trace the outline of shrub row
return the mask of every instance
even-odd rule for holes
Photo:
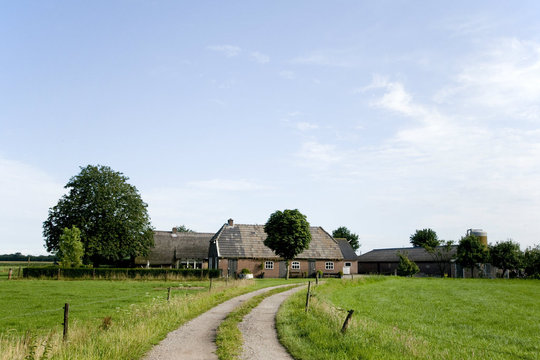
[[[135,268],[65,268],[54,266],[49,266],[45,267],[27,267],[23,269],[23,277],[28,278],[86,278],[109,279],[173,279],[193,277],[194,278],[215,278],[219,277],[220,273],[218,269],[165,269],[161,268],[157,269]]]

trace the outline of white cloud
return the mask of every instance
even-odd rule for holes
[[[0,227],[3,231],[0,235],[0,253],[20,251],[24,253],[45,253],[43,246],[44,242],[42,235],[42,223],[46,220],[49,208],[55,205],[64,192],[63,185],[58,183],[50,176],[38,168],[16,161],[0,157],[0,198],[2,202],[0,209]]]
[[[345,50],[319,50],[306,55],[296,57],[291,60],[291,63],[296,64],[315,65],[319,66],[342,67],[352,67],[357,61],[353,58],[351,60],[351,55],[349,51]]]
[[[296,124],[297,129],[301,131],[306,131],[318,129],[320,127],[316,124],[314,124],[307,122],[300,122]]]
[[[500,115],[500,111],[508,116],[531,120],[539,120],[540,106],[540,43],[512,38],[494,40],[489,49],[467,58],[458,74],[454,79],[456,83],[442,89],[436,94],[435,99],[438,103],[456,104],[461,103],[467,105],[467,111],[477,111],[480,106],[482,112],[490,117]]]
[[[251,52],[250,56],[257,62],[261,64],[265,64],[269,62],[270,62],[270,60],[269,56],[259,52],[255,51],[253,52]]]
[[[211,45],[206,47],[208,48],[206,49],[213,51],[219,52],[223,54],[227,57],[234,57],[240,54],[241,50],[241,48],[237,46],[229,45]]]

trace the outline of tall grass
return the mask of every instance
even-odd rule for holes
[[[540,327],[540,282],[516,280],[430,279],[388,277],[351,281],[328,281],[315,289],[309,313],[304,312],[304,291],[292,296],[282,307],[277,318],[278,331],[280,339],[296,359],[519,359],[537,359],[540,352],[539,332]],[[340,331],[348,309],[356,310],[346,333],[342,335]]]
[[[118,312],[108,321],[103,318],[98,321],[89,319],[70,321],[69,337],[67,342],[63,342],[61,329],[57,328],[36,333],[30,332],[23,336],[18,333],[5,333],[0,336],[0,360],[39,359],[47,349],[47,359],[136,359],[140,358],[171,331],[175,329],[185,322],[199,315],[220,303],[235,296],[260,288],[280,284],[284,281],[247,281],[232,281],[227,284],[223,281],[215,281],[211,292],[207,290],[194,293],[185,293],[172,297],[169,303],[164,298],[153,298],[147,302],[119,307]],[[67,284],[77,284],[73,280]]]

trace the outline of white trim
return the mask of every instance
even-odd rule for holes
[[[299,270],[300,268],[300,262],[298,261],[293,261],[291,264],[291,269],[295,270]]]
[[[334,262],[325,262],[325,270],[334,270]]]
[[[265,270],[270,270],[274,269],[274,262],[272,261],[265,261]]]

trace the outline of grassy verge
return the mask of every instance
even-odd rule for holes
[[[96,286],[109,286],[108,291],[116,296],[126,293],[126,302],[122,303],[115,301],[87,304],[90,308],[86,309],[87,316],[76,316],[75,311],[70,321],[69,340],[63,344],[61,329],[58,325],[54,325],[48,320],[43,321],[42,327],[36,327],[34,323],[27,328],[11,332],[5,332],[0,335],[0,360],[35,359],[42,358],[43,351],[47,352],[47,359],[139,359],[155,344],[162,340],[167,333],[218,304],[238,295],[261,288],[286,283],[278,279],[265,279],[254,281],[231,281],[227,284],[223,281],[214,281],[212,291],[208,292],[208,281],[203,289],[196,291],[174,291],[170,302],[166,302],[166,286],[174,286],[174,282],[162,283],[156,282],[116,281],[29,281],[4,282],[10,286],[18,284],[22,287],[28,286],[25,292],[30,303],[37,307],[40,303],[58,299],[62,305],[65,298],[64,287],[71,289],[74,299],[98,293]],[[32,308],[18,309],[20,301],[10,303],[11,315],[24,315]],[[145,286],[159,289],[159,296],[145,296]],[[61,309],[53,309],[55,324],[61,323]],[[131,288],[141,287],[140,297],[128,295]],[[84,301],[80,302],[80,310],[84,310]],[[4,328],[3,321],[0,317],[0,329]],[[28,317],[33,319],[40,316],[33,315]],[[3,295],[1,299],[6,303],[6,299]],[[197,282],[191,285],[202,285]],[[103,319],[110,316],[109,320]]]
[[[540,281],[530,280],[431,279],[387,277],[349,281],[328,281],[315,289],[309,314],[303,311],[305,293],[301,292],[292,296],[281,308],[277,318],[278,333],[281,341],[296,359],[511,359],[537,359],[540,352],[538,337],[540,330],[540,322],[532,319],[540,319]],[[346,334],[341,334],[340,330],[348,309],[355,309],[353,319]]]
[[[221,360],[229,360],[238,359],[241,354],[243,341],[243,338],[238,326],[245,316],[251,312],[251,310],[261,303],[265,298],[284,291],[290,290],[291,287],[287,287],[277,288],[256,296],[255,296],[247,301],[230,313],[218,328],[216,340],[218,358]]]

